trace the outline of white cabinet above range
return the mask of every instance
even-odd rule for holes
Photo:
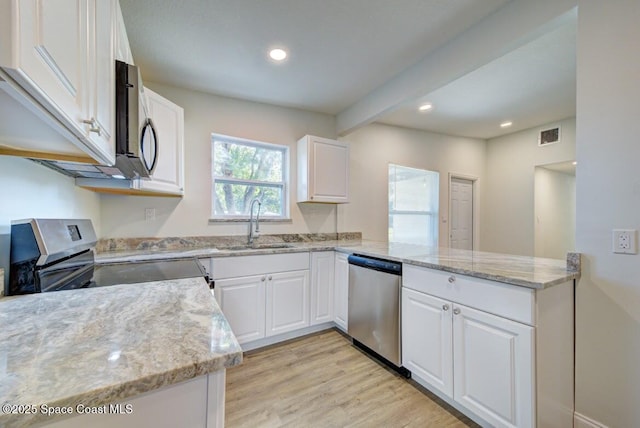
[[[341,203],[349,203],[349,148],[348,143],[319,137],[306,135],[299,140],[297,146],[298,186],[298,202]]]
[[[5,1],[0,4],[0,81],[0,112],[5,120],[0,130],[0,153],[38,158],[91,162],[110,164],[115,163],[115,143],[114,134],[115,120],[114,37],[116,0],[90,0],[78,1],[64,0],[55,2],[37,1]]]
[[[148,115],[155,130],[153,135],[157,143],[157,162],[149,178],[138,178],[130,180],[76,178],[76,184],[80,186],[96,192],[118,194],[148,196],[160,196],[179,197],[184,195],[184,112],[183,108],[145,87],[141,97],[140,106],[141,129],[143,129]],[[149,137],[151,133],[150,128],[145,131],[145,139]],[[148,145],[142,142],[143,156],[145,152],[144,148]]]

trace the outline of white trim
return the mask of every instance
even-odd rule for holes
[[[448,211],[447,216],[447,247],[451,248],[451,185],[452,179],[458,179],[467,180],[472,182],[472,195],[473,199],[472,204],[472,213],[473,235],[472,250],[478,250],[479,246],[479,177],[462,173],[448,172],[448,187],[447,191],[448,195],[447,208]]]
[[[577,412],[574,412],[574,428],[608,428],[607,426],[592,419]]]

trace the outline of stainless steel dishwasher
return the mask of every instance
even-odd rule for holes
[[[349,269],[349,289],[348,334],[352,337],[354,345],[368,352],[374,354],[406,377],[410,377],[410,372],[402,367],[401,350],[400,300],[402,267],[401,263],[354,254],[348,257]]]

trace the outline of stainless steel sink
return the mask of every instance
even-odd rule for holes
[[[218,248],[222,251],[226,250],[229,251],[256,250],[265,249],[274,249],[293,248],[294,246],[293,244],[277,243],[270,244],[264,243],[266,244],[259,244],[232,246],[230,247]]]

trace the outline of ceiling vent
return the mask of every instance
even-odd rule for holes
[[[538,143],[539,146],[544,146],[560,142],[561,134],[561,130],[560,126],[554,126],[554,127],[542,129],[539,134]]]

